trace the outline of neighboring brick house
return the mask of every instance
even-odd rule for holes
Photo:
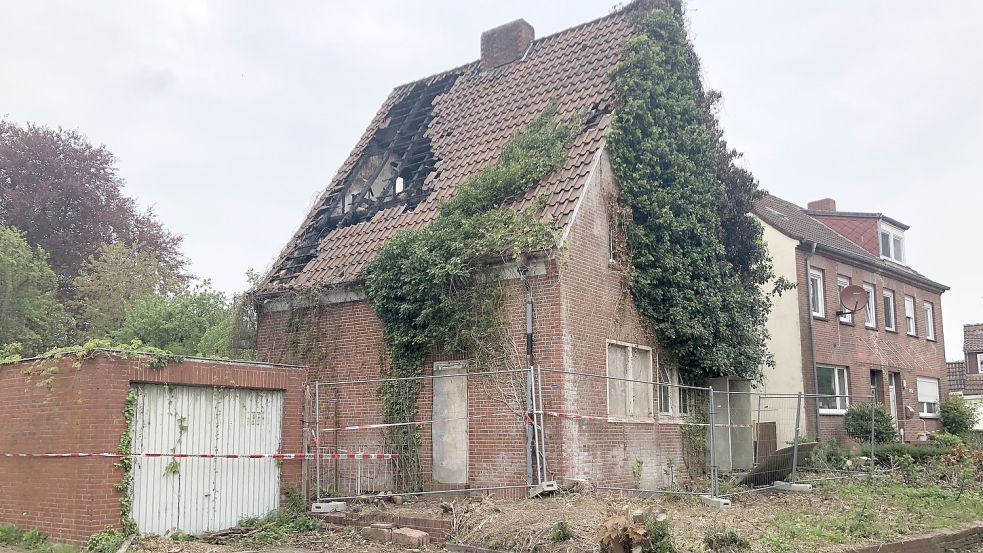
[[[966,400],[977,412],[979,416],[976,426],[977,430],[983,430],[983,324],[977,323],[964,325],[964,339],[963,344],[964,360],[947,363],[949,374],[949,392],[962,394]]]
[[[797,289],[777,299],[769,324],[771,347],[778,366],[766,371],[763,388],[768,393],[798,393],[855,396],[849,399],[832,397],[807,401],[805,410],[808,432],[819,437],[842,436],[842,417],[850,401],[862,401],[873,394],[888,407],[906,441],[916,440],[916,432],[939,430],[939,403],[947,388],[947,371],[943,343],[941,294],[949,288],[927,278],[906,264],[904,233],[909,227],[882,214],[837,211],[831,198],[810,203],[807,210],[770,194],[757,202],[754,212],[765,225],[765,236],[777,273],[797,284]],[[851,315],[836,315],[840,311],[839,290],[851,284],[863,286],[870,300],[865,309]]]
[[[582,115],[585,124],[572,140],[564,166],[529,190],[519,207],[545,196],[545,216],[553,219],[562,231],[563,259],[536,258],[523,279],[514,269],[505,273],[506,293],[505,310],[518,344],[524,343],[526,284],[535,305],[533,363],[543,371],[544,408],[596,419],[546,418],[548,478],[584,478],[615,485],[655,485],[671,477],[666,467],[682,466],[678,391],[666,389],[659,404],[655,387],[605,383],[605,375],[677,380],[673,367],[660,363],[658,347],[626,291],[624,267],[612,256],[610,207],[618,196],[605,146],[617,100],[611,77],[633,32],[630,8],[538,40],[527,22],[515,21],[481,34],[481,60],[394,89],[333,180],[256,291],[258,316],[258,350],[260,359],[309,364],[311,379],[326,381],[377,378],[386,357],[381,325],[360,288],[359,274],[381,243],[399,230],[420,228],[436,217],[438,202],[452,195],[458,185],[497,159],[505,142],[556,100],[560,120]],[[496,417],[502,406],[489,398],[479,378],[468,378],[463,388],[455,391],[423,381],[418,419],[429,420],[439,410],[444,416],[458,404],[443,394],[463,394],[467,425],[422,426],[421,463],[427,488],[493,486],[528,481],[526,423],[522,417]],[[339,387],[332,398],[339,407],[333,420],[338,426],[380,422],[380,400],[377,386]],[[378,430],[359,436],[331,434],[335,448],[381,446]],[[433,352],[426,373],[461,370],[456,358]],[[608,420],[614,416],[637,420],[633,423]],[[553,371],[589,373],[594,378]],[[642,460],[640,474],[632,475],[638,460]]]

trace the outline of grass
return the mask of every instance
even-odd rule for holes
[[[983,519],[983,496],[978,489],[965,492],[958,498],[958,491],[933,485],[912,487],[887,477],[878,477],[871,483],[841,480],[824,482],[818,485],[818,492],[830,505],[830,512],[806,512],[784,511],[777,514],[763,526],[764,530],[757,539],[769,550],[780,553],[807,550],[822,550],[830,544],[844,544],[867,540],[887,541],[908,534],[955,526]]]
[[[39,553],[74,553],[77,551],[75,547],[68,545],[50,543],[47,535],[36,529],[22,529],[12,524],[4,524],[0,526],[0,545],[16,547]]]

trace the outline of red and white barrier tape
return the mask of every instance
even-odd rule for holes
[[[387,428],[404,426],[432,424],[435,422],[440,422],[460,420],[466,420],[486,418],[509,415],[517,415],[512,412],[500,412],[481,415],[476,415],[448,418],[396,423],[380,423],[329,428],[323,428],[319,430],[322,432],[335,432],[357,430]]]
[[[666,422],[655,419],[633,419],[613,417],[597,416],[585,415],[552,411],[542,411],[546,415],[561,418],[580,420],[592,420],[617,423],[653,424],[659,422]],[[709,423],[699,423],[691,422],[674,418],[670,420],[670,424],[682,424],[692,426],[709,426]],[[744,425],[740,424],[714,424],[714,428],[752,428],[752,425],[748,424]]]
[[[320,454],[288,453],[242,454],[194,454],[172,453],[132,453],[128,454],[118,453],[2,453],[0,456],[9,457],[34,458],[63,458],[96,457],[118,458],[129,457],[142,457],[153,458],[157,457],[223,459],[276,459],[287,460],[324,459],[363,460],[383,460],[396,459],[399,454],[391,453],[376,453],[352,452],[350,453],[324,453]]]

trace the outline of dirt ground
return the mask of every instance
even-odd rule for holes
[[[356,533],[346,529],[335,529],[327,531],[298,535],[289,544],[277,545],[219,545],[196,541],[175,541],[163,539],[144,539],[135,541],[127,552],[134,553],[309,553],[313,551],[373,553],[408,553],[408,549],[390,544],[381,544],[365,540]],[[435,552],[440,550],[434,546],[416,551]]]

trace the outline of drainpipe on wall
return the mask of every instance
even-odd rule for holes
[[[528,279],[528,263],[520,263],[517,268],[518,273],[526,291],[525,313],[526,331],[526,367],[528,371],[527,376],[527,392],[526,396],[527,412],[531,412],[534,398],[532,374],[533,350],[533,301],[531,289]],[[527,425],[526,429],[527,439],[527,482],[530,486],[534,483],[533,462],[536,455],[534,444],[535,437],[534,424],[531,417],[527,416]]]
[[[806,288],[807,300],[807,314],[809,325],[809,336],[811,352],[814,383],[814,392],[815,396],[813,400],[815,404],[816,438],[817,442],[821,441],[820,436],[820,410],[818,396],[818,374],[816,358],[816,350],[814,332],[814,318],[812,314],[811,303],[811,295],[808,284]],[[816,242],[805,241],[805,244],[811,246],[811,250],[806,255],[805,261],[806,269],[806,283],[810,283],[811,267],[811,257],[815,254],[817,246]]]

